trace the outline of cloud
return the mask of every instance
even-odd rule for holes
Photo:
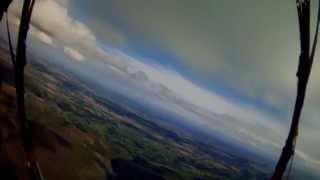
[[[37,30],[37,29],[34,28],[31,30],[32,34],[33,35],[39,39],[40,41],[44,43],[52,46],[54,45],[52,37],[49,36],[49,35],[42,31]]]
[[[65,44],[70,45],[76,45],[77,43],[95,45],[96,38],[95,36],[88,27],[79,21],[76,20],[69,16],[67,7],[61,5],[55,1],[51,0],[43,0],[36,3],[34,12],[32,18],[32,25],[39,28],[43,31],[48,32],[52,37]]]
[[[295,154],[300,158],[306,161],[312,165],[314,167],[319,168],[320,164],[320,160],[319,160],[315,158],[310,156],[302,151],[297,149],[296,151],[295,149]]]
[[[270,104],[279,107],[287,106],[294,91],[291,90],[295,82],[294,77],[298,55],[298,32],[296,26],[296,12],[295,3],[283,2],[278,3],[268,2],[257,2],[253,0],[245,0],[244,2],[204,0],[200,2],[191,0],[185,0],[183,7],[179,1],[165,0],[156,2],[141,0],[132,1],[128,0],[110,0],[106,1],[100,1],[95,5],[86,7],[90,13],[105,19],[111,17],[125,30],[130,29],[130,33],[148,46],[159,47],[177,56],[179,61],[198,74],[208,77],[214,82],[220,83],[235,89],[244,95]],[[74,3],[83,2],[79,0]],[[273,13],[269,14],[271,8]]]
[[[137,0],[108,0],[100,1],[89,7],[86,0],[72,1],[75,7],[78,4],[87,6],[82,7],[90,16],[105,20],[100,22],[111,20],[120,29],[131,34],[134,40],[138,40],[144,44],[141,48],[157,47],[166,52],[171,52],[187,71],[193,72],[198,76],[208,79],[208,84],[218,87],[223,86],[231,89],[234,94],[250,99],[248,105],[239,104],[221,100],[222,96],[213,96],[205,89],[189,88],[198,85],[179,80],[182,75],[178,73],[171,79],[173,72],[169,70],[151,73],[152,69],[146,69],[148,77],[153,81],[166,83],[169,87],[178,86],[173,91],[179,94],[195,94],[187,97],[188,101],[207,109],[212,108],[216,112],[222,112],[238,117],[234,118],[254,122],[265,122],[267,128],[256,134],[267,134],[268,125],[275,129],[283,129],[282,135],[276,134],[276,142],[284,142],[288,131],[296,90],[296,73],[299,54],[299,35],[297,23],[296,6],[295,2],[283,1],[275,3],[271,1],[257,1],[253,0],[235,1],[230,0],[220,1],[202,0],[204,1],[185,0],[182,7],[180,1],[172,0],[153,1]],[[320,64],[316,59],[311,77],[301,123],[302,132],[298,140],[301,144],[301,149],[312,157],[320,157],[320,153],[316,152],[320,144],[317,131],[320,127],[319,119],[320,113],[318,109],[320,105]],[[264,113],[262,107],[251,107],[258,104],[266,104],[282,112],[284,116],[276,118],[272,117],[272,112]],[[317,1],[312,1],[312,24],[314,24],[316,13]],[[320,57],[319,45],[316,57]],[[162,73],[169,76],[158,76]],[[220,102],[215,105],[209,102]],[[161,61],[160,57],[154,61]],[[138,43],[132,42],[135,47]],[[257,103],[251,105],[252,101]]]
[[[87,26],[69,16],[67,7],[63,6],[56,1],[52,0],[39,0],[35,5],[31,23],[33,27],[34,27],[38,30],[43,32],[61,43],[69,45],[86,44],[90,44],[95,45],[96,40],[95,35],[91,32]],[[10,9],[10,13],[16,17],[20,17],[20,10],[22,5],[20,1],[15,1]]]
[[[107,53],[100,47],[95,34],[93,32],[87,25],[76,19],[70,16],[68,7],[69,3],[69,0],[39,0],[35,5],[31,23],[31,34],[39,40],[45,43],[49,44],[56,43],[57,47],[67,47],[67,49],[62,49],[63,51],[67,51],[67,53],[78,60],[83,60],[82,56],[83,57],[87,57],[94,60],[107,61],[105,62],[114,66],[115,67],[125,72],[126,66],[121,60],[114,58],[109,58]],[[15,1],[10,9],[10,14],[14,16],[15,21],[13,21],[18,23],[17,19],[20,15],[21,1]],[[114,32],[114,34],[121,35],[117,32]]]
[[[185,118],[183,120],[208,130],[212,133],[219,133],[229,137],[241,144],[249,146],[274,157],[278,157],[278,154],[281,152],[282,146],[286,137],[287,127],[283,127],[275,117],[265,113],[254,107],[250,106],[244,106],[234,101],[228,100],[222,96],[213,92],[208,91],[200,87],[188,80],[172,69],[156,64],[146,64],[144,60],[134,58],[120,51],[105,52],[110,59],[118,59],[128,65],[126,71],[120,71],[121,75],[117,75],[112,77],[116,80],[121,76],[122,81],[129,87],[130,91],[127,95],[132,95],[140,101],[145,101]],[[310,164],[317,164],[319,160],[310,157],[312,153],[306,153],[306,146],[303,149],[298,151],[297,155],[302,159]]]
[[[231,132],[235,132],[233,129],[249,127],[253,131],[258,134],[262,134],[267,137],[278,142],[279,142],[279,137],[284,137],[283,132],[286,132],[286,128],[280,125],[275,117],[267,114],[252,106],[245,106],[234,101],[228,100],[222,96],[214,92],[212,92],[200,87],[184,77],[172,69],[155,64],[146,64],[144,60],[134,58],[127,55],[122,52],[115,52],[107,57],[111,58],[120,59],[128,65],[127,71],[122,71],[127,74],[125,78],[132,80],[132,85],[126,80],[127,86],[134,86],[135,91],[141,91],[141,96],[137,96],[140,98],[149,99],[150,102],[157,102],[157,105],[163,107],[167,106],[170,111],[174,112],[183,117],[190,122],[200,125],[205,125],[204,128],[211,128],[215,130],[220,129],[231,135]],[[271,136],[268,135],[271,131]]]
[[[64,51],[66,54],[67,55],[71,58],[78,61],[84,61],[84,59],[85,57],[78,51],[69,47],[64,47]]]
[[[120,79],[128,86],[141,90],[140,94],[144,99],[155,98],[162,101],[152,101],[158,105],[171,110],[207,127],[217,130],[216,125],[227,132],[231,132],[235,129],[251,127],[245,130],[250,133],[237,132],[232,136],[244,138],[251,137],[253,144],[269,144],[273,146],[284,141],[288,126],[282,123],[289,123],[289,116],[282,120],[257,108],[254,104],[242,104],[238,102],[229,100],[219,94],[199,86],[186,78],[174,69],[153,64],[145,64],[143,60],[134,58],[124,53],[107,49],[100,44],[104,41],[110,42],[114,45],[126,46],[127,37],[122,32],[129,32],[148,45],[159,47],[177,56],[178,61],[191,71],[201,76],[209,78],[210,82],[229,87],[241,95],[263,103],[267,103],[288,113],[294,98],[296,82],[295,74],[298,60],[298,34],[296,25],[295,4],[284,1],[276,3],[265,1],[261,3],[253,0],[237,1],[218,1],[204,0],[200,2],[192,0],[186,0],[181,7],[181,2],[173,0],[152,1],[138,0],[122,0],[112,1],[102,0],[93,2],[85,0],[37,0],[32,20],[31,34],[40,41],[60,49],[71,58],[80,61],[87,59],[100,62],[115,72],[113,78]],[[303,151],[313,156],[318,153],[309,149],[316,149],[317,134],[310,134],[311,130],[320,128],[318,121],[319,113],[320,85],[319,81],[320,67],[316,60],[315,70],[312,74],[303,119],[304,132]],[[10,11],[15,17],[19,17],[22,1],[15,1]],[[73,17],[77,4],[85,4],[78,16],[81,20]],[[12,19],[14,24],[18,24],[17,19]],[[110,17],[114,18],[113,23],[109,22]],[[160,58],[153,61],[161,61]]]
[[[176,96],[183,97],[187,101],[205,110],[213,112],[217,114],[225,114],[235,116],[237,116],[237,119],[253,123],[264,123],[269,125],[274,124],[273,129],[278,125],[276,119],[275,122],[270,122],[275,117],[271,117],[252,106],[248,106],[236,103],[228,100],[224,97],[214,92],[212,92],[200,87],[173,70],[170,70],[170,68],[158,66],[149,66],[137,60],[131,59],[131,68],[134,67],[137,69],[146,73],[151,81],[162,85],[174,92]]]

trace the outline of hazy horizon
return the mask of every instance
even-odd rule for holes
[[[77,70],[104,86],[120,92],[128,96],[184,117],[184,121],[222,134],[260,153],[267,153],[275,159],[279,156],[287,134],[296,93],[296,74],[299,50],[299,38],[295,3],[289,0],[277,2],[248,0],[238,1],[213,1],[207,0],[199,1],[187,0],[183,1],[173,0],[150,1],[142,0],[97,0],[93,1],[79,0],[37,0],[35,7],[28,44],[33,53],[50,56],[68,64],[73,64]],[[316,108],[320,107],[320,66],[318,49],[315,59],[314,69],[312,73],[302,117],[296,153],[298,159],[302,159],[308,167],[319,169],[320,161],[319,147],[320,111]],[[17,27],[21,1],[16,1],[9,10],[12,29]],[[312,12],[312,23],[316,13],[314,8]],[[303,161],[294,161],[298,164]]]

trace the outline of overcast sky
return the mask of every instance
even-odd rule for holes
[[[296,9],[294,0],[275,1],[271,0],[243,0],[239,1],[229,0],[220,1],[215,0],[100,0],[37,0],[32,20],[31,37],[43,44],[47,51],[54,49],[76,63],[82,64],[88,67],[88,74],[112,75],[113,83],[131,96],[137,97],[185,117],[186,121],[211,129],[215,132],[223,132],[228,136],[253,148],[270,152],[276,158],[280,152],[288,130],[296,89],[296,73],[299,51],[299,41]],[[316,54],[315,63],[308,90],[297,147],[297,156],[307,162],[310,167],[320,166],[320,141],[319,136],[320,118],[320,76],[319,49]],[[12,25],[16,25],[20,0],[16,2],[10,9]],[[312,22],[314,23],[317,5],[312,0]],[[105,77],[101,77],[100,83],[108,83]],[[89,66],[95,67],[98,71],[93,73]],[[132,88],[137,91],[127,91]]]

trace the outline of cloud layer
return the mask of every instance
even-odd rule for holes
[[[31,32],[33,38],[58,50],[68,58],[77,62],[94,66],[96,62],[105,65],[97,68],[102,72],[93,72],[105,75],[104,68],[111,74],[113,79],[129,89],[140,89],[129,96],[144,97],[144,100],[171,111],[184,116],[187,121],[225,134],[253,147],[263,149],[267,149],[275,153],[279,153],[287,132],[291,106],[295,95],[295,75],[298,53],[298,38],[295,11],[295,4],[284,1],[278,2],[276,6],[270,1],[257,2],[253,0],[239,1],[214,1],[204,0],[200,2],[192,0],[186,0],[181,7],[181,1],[173,0],[152,1],[138,0],[97,1],[93,3],[85,0],[38,0],[33,14]],[[151,64],[146,59],[133,57],[119,50],[107,47],[104,43],[114,47],[127,47],[132,34],[148,44],[155,45],[175,54],[180,62],[194,72],[224,86],[230,87],[235,91],[247,97],[272,106],[285,112],[287,116],[285,120],[265,111],[254,104],[230,100],[215,92],[199,86],[180,73],[176,69],[155,63]],[[316,62],[311,79],[305,110],[303,116],[302,141],[298,141],[299,156],[312,164],[317,166],[320,155],[317,149],[319,143],[317,130],[320,126],[318,119],[320,115],[317,109],[320,104],[320,63]],[[21,1],[16,1],[10,9],[13,24],[17,25]],[[151,62],[161,61],[161,59],[155,59]]]

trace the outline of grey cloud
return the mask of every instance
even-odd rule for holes
[[[295,74],[298,58],[298,31],[296,22],[295,5],[291,0],[277,1],[264,0],[260,1],[252,0],[235,1],[231,0],[220,1],[204,0],[200,1],[188,0],[181,1],[175,0],[98,0],[94,1],[80,0],[40,0],[36,5],[32,23],[35,28],[49,37],[39,36],[49,43],[48,37],[63,47],[68,47],[80,53],[88,59],[99,60],[114,71],[111,75],[131,87],[142,89],[140,97],[146,92],[150,97],[161,99],[155,102],[174,110],[181,114],[185,113],[190,117],[201,118],[205,125],[217,123],[223,129],[235,129],[239,127],[250,127],[251,134],[241,133],[247,136],[254,134],[268,134],[267,130],[260,126],[256,127],[244,121],[246,116],[233,112],[233,117],[214,114],[183,99],[178,98],[179,95],[168,87],[154,83],[152,78],[143,71],[130,72],[130,58],[105,52],[99,45],[100,41],[106,41],[117,47],[126,46],[127,38],[123,31],[130,31],[138,36],[141,40],[158,46],[177,55],[181,62],[197,74],[207,77],[215,82],[229,86],[244,95],[270,104],[288,112],[294,99],[295,89]],[[313,150],[317,141],[317,133],[311,129],[319,129],[320,125],[318,121],[319,113],[320,85],[319,77],[320,73],[319,62],[316,60],[315,69],[312,75],[304,117],[302,149],[310,154],[320,156]],[[248,114],[254,114],[249,120],[257,124],[260,114],[255,114],[257,109],[244,108]],[[277,142],[286,140],[284,135],[275,133],[264,138]],[[10,9],[18,17],[19,2]],[[75,18],[73,14],[80,7],[79,17]],[[109,22],[113,18],[117,23]],[[222,106],[221,109],[231,106]],[[241,116],[242,120],[236,120]],[[288,122],[289,118],[283,122]],[[265,121],[269,120],[266,116]]]
[[[82,4],[86,14],[105,20],[101,23],[108,21],[111,18],[120,28],[128,29],[142,41],[161,47],[177,55],[183,64],[197,73],[210,78],[215,82],[226,85],[247,96],[261,101],[281,109],[287,109],[293,99],[295,91],[295,75],[298,58],[298,32],[295,3],[288,0],[277,2],[264,0],[260,1],[251,0],[235,1],[230,0],[222,1],[205,0],[201,1],[185,0],[186,1],[172,0],[153,1],[145,0],[121,0],[97,1],[91,6],[84,0],[71,2]]]
[[[197,74],[209,78],[215,83],[227,85],[243,95],[273,106],[288,114],[281,120],[285,130],[289,127],[289,122],[295,97],[296,85],[296,72],[299,53],[299,39],[295,2],[290,0],[278,1],[263,0],[259,1],[253,0],[244,0],[240,1],[228,0],[221,1],[205,0],[200,1],[188,0],[134,0],[119,0],[97,1],[91,7],[86,0],[76,0],[72,2],[75,7],[77,3],[85,5],[84,9],[87,16],[97,17],[101,20],[113,20],[119,30],[128,30],[142,41],[163,48],[167,51],[177,55],[181,62]],[[318,148],[319,141],[315,132],[320,126],[318,119],[320,115],[318,108],[320,104],[320,78],[319,47],[313,71],[311,78],[302,120],[302,126],[303,132],[301,137],[302,149],[316,157],[320,156],[312,150]],[[312,21],[314,23],[316,11],[312,8]],[[317,1],[312,1],[312,6],[317,8]],[[285,136],[281,135],[281,140],[285,142]]]

